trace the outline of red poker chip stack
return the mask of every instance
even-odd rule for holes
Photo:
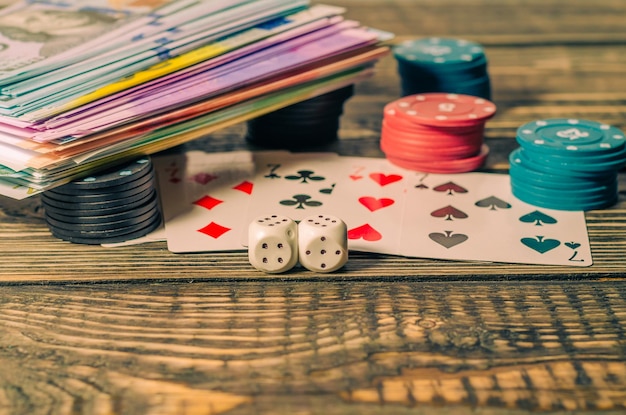
[[[461,173],[475,170],[483,165],[490,150],[483,142],[485,122],[496,114],[496,106],[484,98],[466,95],[445,93],[424,93],[404,97],[385,105],[381,134],[381,148],[390,162],[407,169],[431,173]]]

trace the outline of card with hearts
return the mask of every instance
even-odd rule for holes
[[[351,250],[379,253],[397,254],[399,249],[401,228],[401,223],[407,178],[406,172],[393,166],[385,159],[354,157],[341,157],[340,162],[344,166],[338,178],[337,189],[338,196],[328,203],[329,213],[341,218],[345,221],[348,229],[348,245]]]
[[[349,250],[427,258],[555,265],[588,266],[592,264],[591,251],[583,212],[569,212],[538,208],[518,200],[512,195],[508,175],[470,173],[446,175],[418,173],[394,166],[385,159],[360,157],[340,157],[333,153],[292,153],[285,151],[262,151],[258,152],[206,153],[198,152],[159,157],[155,161],[165,218],[165,232],[170,250],[174,252],[201,252],[244,249],[247,244],[247,227],[254,218],[266,214],[280,214],[297,221],[316,213],[337,216],[347,223]]]
[[[402,223],[402,233],[399,253],[405,256],[462,260],[476,260],[518,263],[587,266],[593,264],[583,212],[569,212],[538,208],[518,200],[511,193],[508,175],[480,173],[454,175],[414,174],[410,177],[412,181],[407,191],[406,200]]]

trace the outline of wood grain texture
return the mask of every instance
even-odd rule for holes
[[[6,406],[26,409],[28,414],[61,413],[143,414],[162,413],[191,414],[296,413],[429,413],[429,407],[447,407],[452,414],[461,409],[484,408],[512,414],[516,409],[551,412],[559,410],[626,411],[626,363],[623,356],[626,331],[626,284],[544,283],[377,283],[269,282],[165,284],[5,287],[0,294],[0,414]]]
[[[44,223],[38,198],[19,202],[0,199],[0,415],[78,414],[82,415],[191,414],[457,415],[584,414],[618,415],[626,410],[626,176],[621,172],[619,205],[586,214],[595,265],[585,268],[458,262],[355,253],[340,273],[319,275],[299,270],[283,275],[266,275],[251,269],[244,252],[180,255],[169,253],[164,242],[116,249],[69,244],[52,237]],[[506,173],[517,127],[529,120],[552,117],[592,118],[626,129],[626,2],[617,0],[339,0],[328,3],[347,7],[347,16],[397,35],[393,42],[430,35],[465,37],[485,45],[498,113],[487,125],[486,139],[492,150],[485,171]],[[346,155],[383,156],[378,147],[383,105],[399,96],[399,80],[393,58],[381,60],[375,76],[358,85],[341,118],[341,140],[324,149]],[[185,146],[191,149],[222,151],[246,148],[243,125],[237,125]]]

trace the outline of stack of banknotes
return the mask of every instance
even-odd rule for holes
[[[152,154],[207,135],[218,130],[358,82],[372,75],[374,63],[389,52],[385,43],[391,35],[344,18],[345,10],[331,5],[310,4],[308,0],[140,0],[132,1],[94,0],[19,0],[0,9],[0,195],[22,199],[141,155]]]

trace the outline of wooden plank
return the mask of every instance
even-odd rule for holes
[[[173,255],[160,243],[117,249],[72,245],[50,237],[37,198],[20,203],[0,197],[0,393],[0,415],[19,414],[295,414],[500,415],[581,413],[615,415],[626,412],[626,362],[624,350],[626,331],[626,198],[623,172],[619,206],[586,214],[596,264],[589,268],[530,266],[415,259],[355,253],[345,270],[329,276],[297,271],[287,275],[267,276],[251,269],[244,253]],[[623,81],[626,1],[620,0],[339,0],[330,3],[347,6],[349,17],[397,34],[396,41],[431,35],[459,36],[479,41],[486,46],[499,114],[488,124],[487,139],[493,151],[486,170],[506,173],[506,155],[515,147],[514,130],[524,121],[548,116],[589,117],[625,128],[626,85]],[[400,94],[393,58],[381,62],[376,76],[357,86],[357,93],[346,106],[340,141],[328,148],[339,153],[382,157],[377,145],[383,105]],[[220,151],[246,148],[241,124],[185,146]]]
[[[626,410],[626,365],[623,347],[626,334],[626,282],[615,283],[458,283],[286,282],[262,282],[112,285],[4,287],[0,294],[0,414],[8,407],[32,415],[52,413],[122,413],[127,415],[151,413],[201,414],[342,413],[434,413],[434,408],[450,408],[445,413],[517,413],[515,409],[549,413],[560,410],[617,413]]]
[[[522,40],[535,39],[540,44],[546,39],[573,41],[581,42],[598,41],[615,43],[622,39],[625,31],[623,21],[625,5],[619,0],[599,0],[592,2],[581,0],[508,0],[504,1],[494,0],[337,0],[330,3],[347,8],[346,16],[377,28],[395,33],[399,37],[412,36],[480,37],[483,43],[506,43],[514,39]],[[318,0],[313,3],[324,3]]]

